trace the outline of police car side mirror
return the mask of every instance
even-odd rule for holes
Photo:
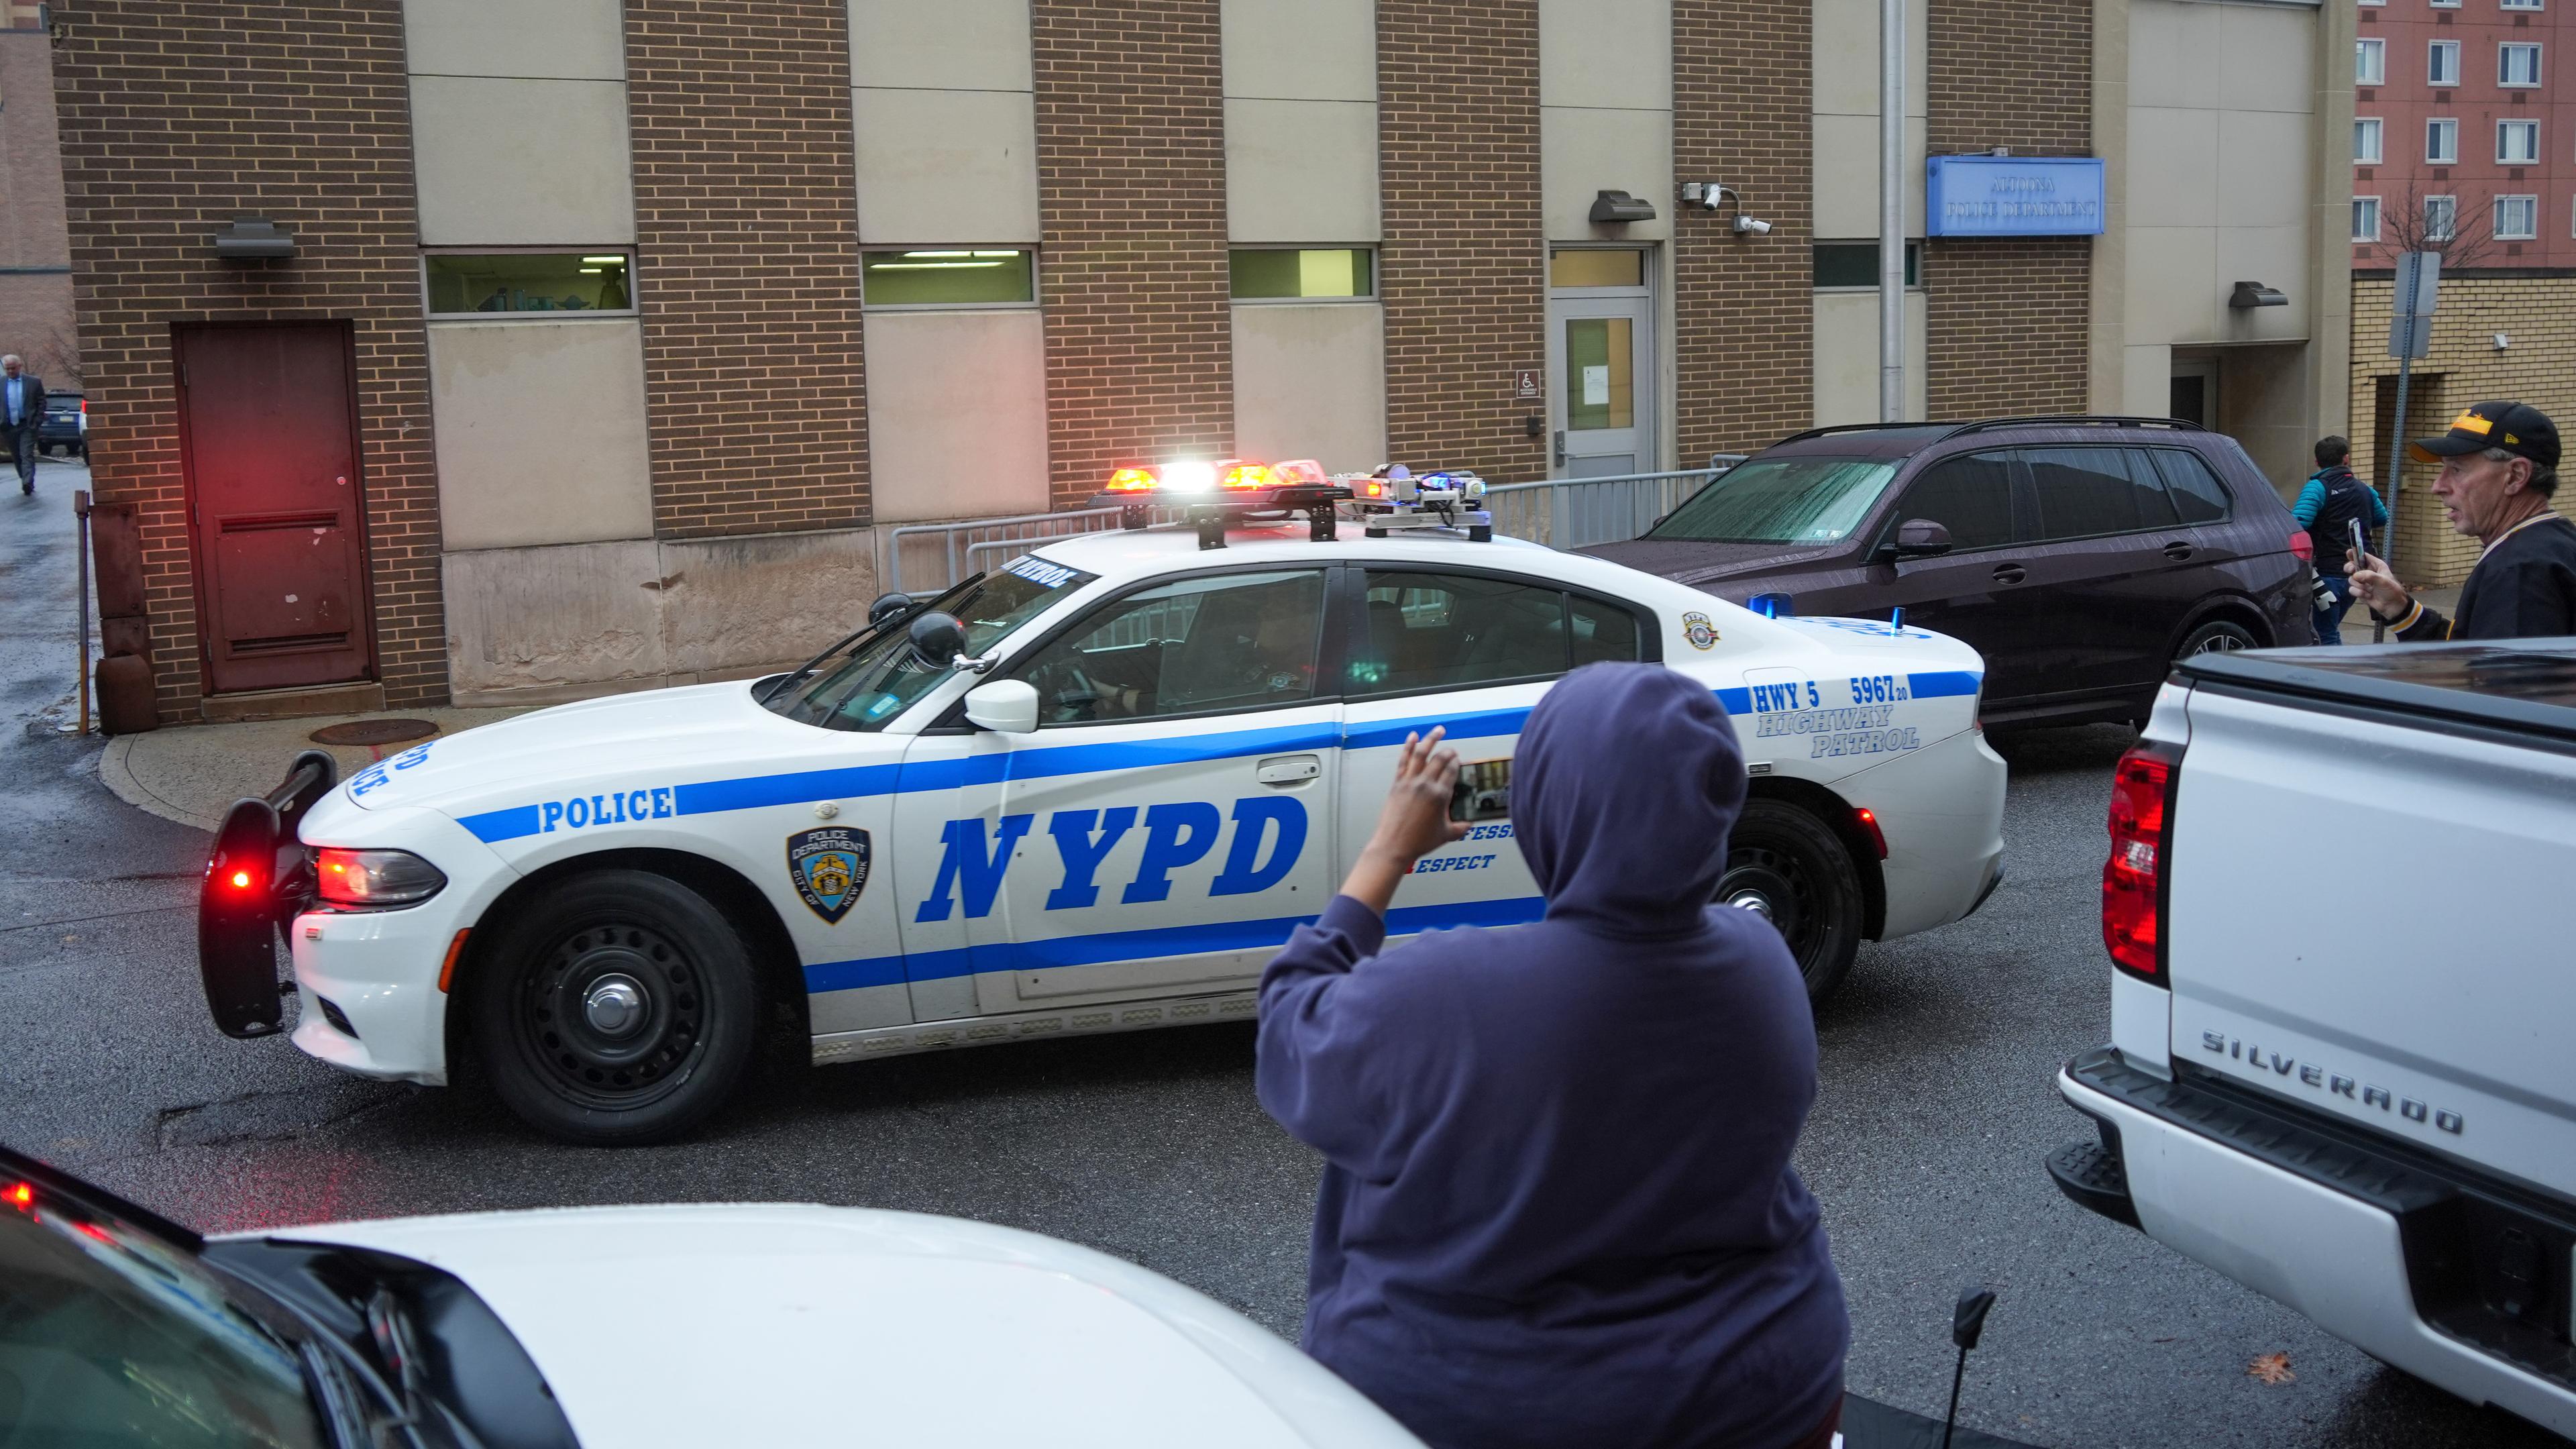
[[[1930,519],[1909,519],[1901,523],[1893,539],[1879,550],[1879,558],[1892,561],[1912,557],[1937,556],[1951,551],[1954,545],[1946,526]]]
[[[871,628],[882,627],[889,619],[900,616],[914,607],[914,601],[910,595],[899,591],[890,591],[879,596],[870,606],[866,621]]]
[[[946,671],[965,652],[966,642],[963,626],[955,616],[944,612],[930,611],[915,617],[908,628],[909,647],[916,661],[926,670]]]
[[[965,716],[970,723],[987,730],[1009,734],[1034,733],[1038,724],[1040,697],[1036,688],[1025,680],[1009,679],[984,684],[970,691],[964,698]]]

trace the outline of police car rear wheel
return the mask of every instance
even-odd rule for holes
[[[1821,1000],[1839,986],[1854,962],[1863,922],[1863,897],[1857,873],[1847,849],[1831,830],[1808,811],[1782,800],[1749,800],[1729,840],[1727,868],[1716,891],[1717,902],[1754,911],[1779,930],[1805,980],[1811,1000]]]
[[[503,1102],[538,1129],[565,1140],[604,1145],[666,1140],[700,1123],[732,1093],[749,1066],[760,1018],[759,984],[740,936],[712,902],[665,876],[613,869],[582,875],[557,885],[517,914],[474,987],[472,1019],[484,1063]]]

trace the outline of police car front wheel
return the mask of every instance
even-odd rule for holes
[[[762,1012],[758,978],[738,933],[716,905],[665,876],[633,870],[601,870],[555,884],[513,916],[470,988],[470,1020],[478,1053],[502,1102],[539,1130],[568,1141],[606,1145],[665,1141],[700,1123],[730,1096],[750,1065]]]

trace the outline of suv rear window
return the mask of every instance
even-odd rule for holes
[[[2140,454],[2127,449],[2098,447],[2026,448],[2019,451],[2030,470],[2037,497],[2041,540],[2054,540],[2092,537],[2174,525],[2181,520],[2163,485]]]
[[[1649,539],[1823,545],[1843,541],[1867,517],[1897,471],[1897,461],[1807,456],[1753,459],[1711,481],[1646,535]]]

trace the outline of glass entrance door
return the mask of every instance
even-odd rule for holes
[[[1552,444],[1552,477],[1614,476],[1654,471],[1656,448],[1652,306],[1645,252],[1632,250],[1566,249],[1551,257],[1550,323]]]

